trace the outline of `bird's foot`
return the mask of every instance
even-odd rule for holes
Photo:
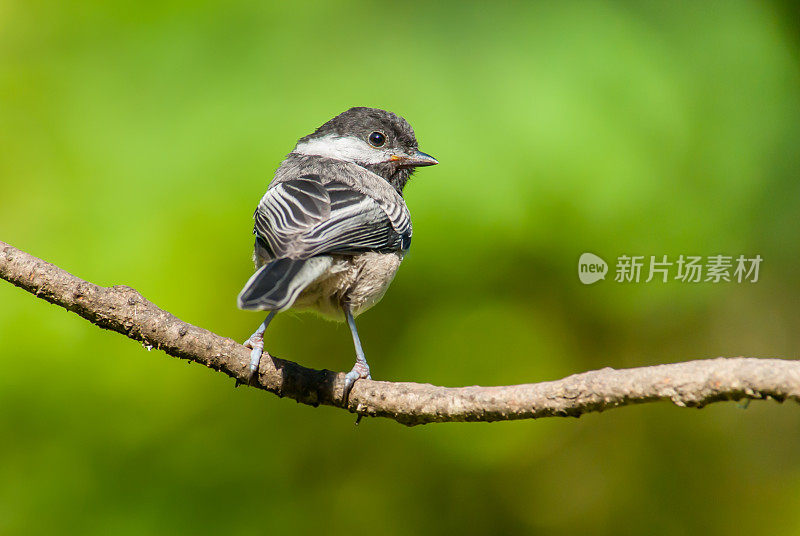
[[[246,348],[251,348],[251,357],[248,374],[248,385],[252,385],[254,379],[257,377],[260,363],[260,360],[263,353],[264,346],[263,335],[257,334],[253,334],[248,340],[243,343]]]
[[[357,379],[371,379],[369,366],[366,363],[356,362],[351,371],[347,373],[345,377],[344,394],[343,399],[346,403],[349,397],[350,392]]]

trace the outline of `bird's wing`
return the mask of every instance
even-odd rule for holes
[[[318,176],[310,175],[279,183],[268,190],[256,210],[254,232],[261,241],[267,245],[275,258],[305,259],[319,255],[332,253],[349,254],[372,250],[386,252],[407,250],[410,245],[412,231],[409,213],[401,198],[395,201],[380,201],[366,195],[343,183],[334,181],[323,184]]]

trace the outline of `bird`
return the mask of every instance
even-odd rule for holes
[[[356,355],[355,365],[345,374],[344,397],[346,401],[355,382],[360,379],[372,379],[354,319],[376,304],[384,295],[411,244],[412,226],[410,214],[403,197],[403,191],[415,168],[439,164],[435,158],[419,150],[414,130],[404,118],[386,110],[366,107],[353,107],[328,120],[313,132],[299,139],[294,148],[281,163],[254,213],[254,272],[237,297],[237,306],[243,310],[268,311],[266,318],[243,344],[252,350],[247,381],[251,384],[257,375],[264,346],[264,333],[276,314],[288,310],[312,310],[330,319],[347,322],[351,333]]]

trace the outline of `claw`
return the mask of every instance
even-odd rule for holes
[[[264,343],[263,337],[266,329],[276,313],[276,311],[271,311],[259,328],[242,344],[246,347],[251,349],[251,357],[249,367],[247,384],[252,385],[255,378],[257,377],[262,353],[263,355]],[[240,383],[237,378],[235,385],[236,388]]]
[[[248,385],[252,385],[254,379],[257,377],[261,358],[264,346],[263,337],[255,334],[244,343],[245,347],[251,348],[251,356],[248,375]]]
[[[354,366],[352,370],[345,375],[345,381],[343,397],[344,402],[346,406],[349,396],[349,395],[355,382],[359,379],[371,379],[370,370],[367,364],[358,362]]]

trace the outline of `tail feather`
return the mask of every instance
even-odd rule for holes
[[[272,261],[259,268],[248,281],[238,296],[238,307],[247,310],[270,310],[281,311],[290,308],[302,290],[322,274],[331,265],[331,259],[327,257],[316,257],[309,259],[289,259],[285,258]]]

